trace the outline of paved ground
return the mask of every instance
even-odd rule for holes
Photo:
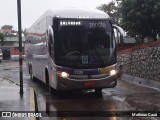
[[[20,89],[19,82],[19,73],[18,62],[14,62],[6,61],[4,63],[0,64],[0,116],[4,116],[7,114],[3,113],[3,114],[1,113],[6,111],[10,112],[8,114],[9,117],[10,115],[15,116],[12,113],[17,111],[18,112],[27,112],[31,111],[32,106],[31,105],[32,102],[34,102],[34,99],[30,97],[34,94],[34,92],[30,90],[32,89],[25,83],[27,83],[25,75],[24,76],[24,82],[25,80],[23,87],[24,88],[23,90],[24,94],[22,95],[19,94]],[[29,120],[30,118],[12,117],[13,118],[7,117],[0,117],[0,120]],[[26,74],[26,69],[24,66],[24,74]],[[11,112],[11,115],[10,113]]]
[[[93,90],[87,91],[82,91],[76,92],[78,91],[67,93],[62,93],[55,95],[49,93],[45,85],[39,82],[34,82],[30,80],[27,70],[24,62],[24,72],[23,70],[24,76],[24,95],[20,97],[19,90],[19,73],[18,62],[11,62],[9,61],[4,63],[0,64],[0,111],[33,111],[32,107],[34,106],[34,102],[33,93],[30,88],[34,88],[36,94],[38,111],[41,112],[46,113],[56,111],[82,111],[82,113],[92,111],[98,111],[102,112],[113,111],[123,112],[132,110],[133,111],[149,111],[156,112],[160,111],[160,95],[158,90],[137,85],[121,80],[118,81],[118,84],[116,88],[103,89],[102,95],[96,95]],[[39,120],[100,120],[155,120],[159,120],[159,118],[155,117],[98,117],[91,117],[93,116],[87,117],[67,117],[66,114],[61,117],[47,117],[39,118]],[[21,120],[22,118],[4,118],[0,118],[0,120]],[[23,118],[27,120],[31,118]]]
[[[40,111],[46,111],[50,112],[55,111],[78,111],[78,113],[81,113],[81,111],[86,111],[86,113],[90,111],[101,111],[102,113],[106,111],[106,112],[111,111],[117,111],[120,113],[125,113],[125,111],[147,111],[156,112],[160,111],[160,100],[159,102],[160,96],[160,92],[154,89],[129,83],[125,81],[119,79],[117,87],[113,88],[105,89],[103,89],[102,95],[98,96],[96,94],[95,95],[93,90],[87,91],[81,91],[77,92],[77,91],[69,93],[61,93],[57,95],[53,95],[49,93],[45,87],[44,88],[45,85],[39,82],[32,82],[31,80],[31,86],[35,89],[37,97],[38,109]],[[40,120],[60,120],[64,119],[69,120],[95,120],[99,119],[102,120],[159,120],[159,118],[155,117],[112,117],[108,118],[104,117],[96,118],[98,117],[79,117],[75,118],[71,117],[67,117],[63,116],[64,117],[56,118],[50,118],[48,117],[44,118],[40,118]],[[129,114],[131,113],[126,113]]]

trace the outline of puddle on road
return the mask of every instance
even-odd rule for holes
[[[137,89],[135,89],[135,91],[130,90],[126,90],[122,88],[121,89],[117,87],[113,89],[104,89],[101,96],[97,96],[93,91],[81,92],[64,93],[57,95],[52,95],[45,89],[43,84],[39,84],[35,83],[34,86],[36,87],[37,91],[37,95],[38,110],[41,111],[50,112],[54,111],[54,113],[57,111],[69,111],[73,112],[78,111],[100,111],[104,112],[111,111],[123,112],[128,111],[135,111],[139,110],[139,103],[141,102],[146,102],[142,99],[150,100],[145,96],[148,92],[148,96],[151,99],[155,98],[157,102],[155,102],[156,106],[159,106],[158,100],[157,93],[154,94],[157,96],[153,96],[153,92],[156,92],[154,91],[147,90],[140,92],[142,91],[137,91]],[[152,120],[147,118],[143,119],[139,119],[137,116],[136,119],[130,118],[122,119],[123,120]],[[55,117],[55,120],[63,120],[63,117],[60,118]],[[86,116],[82,119],[75,119],[78,120],[88,120]],[[115,118],[107,119],[106,118],[106,117],[101,120],[115,120],[113,119]],[[128,103],[129,100],[136,103],[137,105],[137,106],[129,102]],[[67,117],[69,118],[64,117],[67,120],[72,120],[72,117]],[[95,120],[96,117],[90,117],[90,119]],[[153,101],[148,105],[151,106],[152,102],[154,103]],[[117,120],[121,120],[121,119],[117,118],[115,119]]]

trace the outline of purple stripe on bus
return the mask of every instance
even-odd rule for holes
[[[75,69],[63,67],[59,70],[64,71],[70,74],[79,75],[95,75],[99,74],[99,69],[98,68],[96,69]]]

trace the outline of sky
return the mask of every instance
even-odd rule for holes
[[[27,28],[31,26],[41,15],[49,9],[56,8],[68,8],[72,7],[77,8],[82,8],[93,9],[102,4],[106,4],[112,0],[21,0],[21,6],[22,24],[22,28]],[[0,0],[1,4],[0,9],[0,27],[2,27],[4,25],[12,25],[14,29],[16,29],[18,28],[17,15],[17,0]]]

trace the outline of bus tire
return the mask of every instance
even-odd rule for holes
[[[28,64],[28,72],[30,75],[30,64]]]
[[[98,95],[102,94],[102,88],[96,88],[95,91],[96,94]]]
[[[52,94],[56,94],[58,92],[50,86],[49,88],[49,92]]]
[[[31,79],[34,83],[36,79],[33,75],[33,70],[31,64],[29,68],[30,79]]]
[[[49,93],[54,94],[55,92],[55,91],[50,85],[49,78],[49,74],[47,68],[45,71],[45,78],[47,89],[49,92]]]

